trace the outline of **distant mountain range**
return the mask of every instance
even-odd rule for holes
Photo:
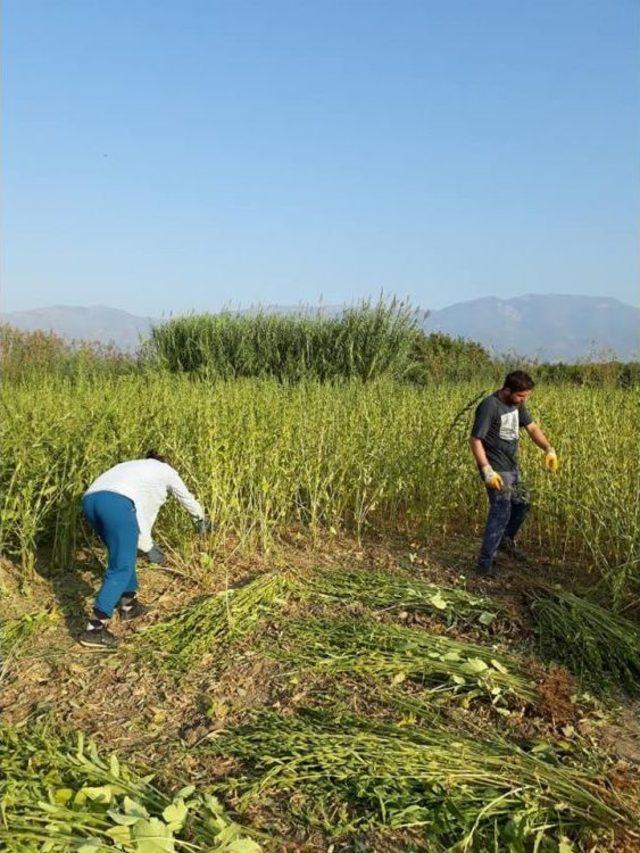
[[[153,322],[151,318],[135,316],[122,310],[101,306],[82,307],[72,306],[53,306],[38,309],[0,313],[0,322],[9,324],[23,331],[51,331],[70,341],[88,341],[114,345],[122,350],[131,351],[136,350],[142,338],[148,336]]]
[[[478,341],[496,353],[514,353],[543,361],[572,361],[599,358],[612,353],[622,360],[640,359],[640,309],[608,297],[554,295],[526,295],[506,300],[490,297],[455,304],[430,314],[424,325],[427,331],[440,331]]]
[[[439,331],[477,341],[496,354],[512,353],[544,361],[573,361],[598,358],[612,354],[625,361],[640,357],[640,309],[611,298],[564,295],[535,295],[531,294],[504,300],[492,296],[454,304],[446,308],[429,313],[424,323],[425,332]],[[152,325],[163,321],[133,315],[121,310],[101,306],[85,307],[57,306],[46,308],[0,314],[0,320],[21,329],[53,331],[69,340],[83,340],[110,343],[124,350],[135,351],[141,339],[148,335]],[[293,313],[307,310],[318,311],[315,307],[305,309],[298,306],[272,306],[262,309],[272,313]],[[323,306],[322,313],[335,314],[342,310],[341,306]]]

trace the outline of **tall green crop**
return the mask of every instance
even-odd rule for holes
[[[272,380],[240,380],[210,384],[167,373],[72,381],[42,377],[27,385],[4,383],[0,392],[0,549],[30,564],[41,547],[54,568],[65,563],[88,535],[81,522],[80,497],[94,477],[117,462],[142,456],[150,446],[165,452],[207,508],[215,527],[207,547],[232,541],[269,548],[293,524],[311,531],[402,532],[443,543],[452,531],[479,535],[486,515],[486,498],[466,443],[475,399],[487,388],[458,384],[418,388],[389,380],[328,385],[309,381],[288,387]],[[562,466],[556,477],[543,472],[540,452],[523,435],[521,452],[523,472],[531,487],[534,510],[522,533],[523,541],[545,557],[580,559],[596,579],[604,578],[613,595],[621,597],[637,582],[640,566],[640,392],[563,386],[537,389],[530,406],[558,450]],[[167,505],[156,526],[159,538],[197,560],[191,523],[177,505]]]

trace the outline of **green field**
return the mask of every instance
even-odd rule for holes
[[[4,373],[0,430],[0,707],[0,848],[12,851],[92,851],[417,850],[531,851],[634,850],[640,843],[638,803],[640,652],[637,587],[640,576],[640,389],[540,383],[529,406],[558,451],[562,467],[556,476],[543,471],[540,451],[523,439],[522,466],[534,503],[521,540],[531,557],[527,568],[504,561],[499,583],[480,582],[472,573],[487,502],[466,442],[473,408],[496,385],[490,369],[474,380],[418,381],[398,369],[388,338],[379,376],[296,376],[297,356],[285,360],[290,376],[222,378],[215,371],[146,363],[48,369],[45,363]],[[170,559],[167,568],[141,567],[142,597],[156,608],[141,626],[113,625],[122,643],[113,655],[84,651],[75,641],[103,573],[102,550],[81,519],[80,495],[95,476],[120,460],[142,456],[150,446],[166,454],[207,508],[214,530],[198,540],[185,513],[168,503],[154,532]],[[341,329],[309,326],[316,341]],[[229,326],[217,333],[229,344],[238,328]],[[305,350],[296,330],[288,354]],[[369,343],[369,326],[353,324]],[[188,346],[173,336],[179,353]]]
[[[268,548],[294,524],[311,533],[347,531],[356,534],[404,534],[444,542],[451,533],[475,534],[484,520],[485,499],[466,444],[473,405],[487,388],[469,384],[447,384],[420,388],[387,380],[330,385],[316,382],[287,386],[268,380],[246,380],[213,384],[167,373],[74,381],[42,379],[16,386],[6,383],[1,393],[5,416],[0,427],[0,481],[2,485],[0,548],[28,564],[39,547],[48,548],[54,568],[64,567],[81,540],[79,496],[96,475],[120,459],[141,457],[150,446],[164,450],[200,495],[215,524],[211,545],[223,545],[230,537],[248,547]],[[640,577],[640,390],[592,389],[556,386],[536,391],[531,405],[535,416],[552,437],[561,459],[561,470],[555,478],[543,472],[540,452],[523,439],[522,458],[524,473],[533,495],[535,510],[524,532],[530,545],[546,557],[580,561],[594,582],[602,580],[616,604]],[[162,518],[160,534],[189,557],[190,528],[176,508]]]

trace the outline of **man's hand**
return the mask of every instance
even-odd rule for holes
[[[491,465],[486,465],[482,467],[481,472],[486,486],[491,489],[497,490],[501,490],[505,484],[499,473],[495,472]]]
[[[557,473],[559,466],[559,461],[555,449],[550,446],[546,451],[543,464],[546,470],[553,473]]]
[[[208,518],[204,517],[196,521],[197,531],[199,536],[205,536],[212,531],[212,523]]]
[[[165,565],[165,556],[163,552],[154,544],[151,549],[145,553],[150,563],[158,565]]]

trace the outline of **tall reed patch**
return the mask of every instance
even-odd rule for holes
[[[257,377],[271,377],[283,382],[297,382],[305,379],[328,380],[356,378],[367,381],[383,376],[403,376],[410,369],[417,329],[417,315],[407,304],[394,300],[386,302],[381,299],[376,305],[368,302],[333,315],[309,310],[291,314],[267,313],[261,310],[252,315],[227,312],[181,317],[153,328],[151,338],[145,349],[148,362],[175,372],[189,372],[223,379]]]
[[[115,375],[137,371],[138,365],[136,357],[130,353],[120,351],[114,346],[84,341],[69,342],[53,332],[37,331],[22,331],[7,324],[0,324],[0,378],[4,381],[30,381],[43,375],[67,377],[80,377],[88,375]]]

